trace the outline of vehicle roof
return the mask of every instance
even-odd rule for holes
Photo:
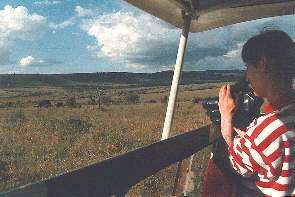
[[[247,21],[269,17],[275,16],[290,15],[294,14],[295,6],[295,0],[192,0],[192,5],[196,10],[195,15],[198,16],[198,20],[193,20],[190,28],[190,32],[200,32],[224,26]],[[187,0],[124,0],[129,3],[171,24],[179,28],[183,27],[182,10],[190,5]]]

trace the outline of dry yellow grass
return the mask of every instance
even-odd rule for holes
[[[98,105],[88,105],[83,103],[80,107],[74,108],[65,106],[61,107],[40,108],[34,107],[40,99],[48,99],[54,103],[65,100],[72,95],[71,90],[49,87],[51,88],[2,89],[0,101],[1,105],[0,114],[0,191],[4,191],[27,183],[49,178],[65,172],[86,166],[149,144],[160,140],[167,104],[160,101],[165,96],[169,96],[169,87],[115,89],[105,91],[105,94],[115,99],[120,97],[118,92],[131,91],[140,95],[140,102],[135,104],[117,104],[103,105],[99,109]],[[200,105],[191,102],[193,97],[205,97],[217,95],[218,88],[221,84],[184,85],[180,89],[171,135],[176,135],[183,132],[206,125],[209,121]],[[172,166],[143,181],[129,191],[128,196],[166,196],[171,192],[176,167]],[[197,177],[197,190],[201,181],[202,171],[205,165],[204,158],[208,155],[206,151],[198,154],[195,160],[195,169],[199,170]],[[89,96],[96,94],[91,89],[74,93],[78,103]],[[9,107],[8,102],[18,103]],[[212,89],[205,89],[209,85]]]

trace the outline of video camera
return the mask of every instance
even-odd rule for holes
[[[231,86],[231,95],[235,98],[238,94],[238,102],[237,109],[235,112],[233,119],[233,126],[237,128],[245,129],[254,119],[260,115],[260,108],[263,103],[263,99],[262,98],[255,95],[251,87],[249,87],[249,83],[244,77],[242,80]],[[201,101],[202,106],[207,110],[207,114],[208,114],[212,122],[218,125],[220,125],[221,117],[218,104],[219,100],[219,97],[216,97],[212,98],[208,98]]]

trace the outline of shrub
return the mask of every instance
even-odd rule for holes
[[[47,108],[52,107],[52,105],[50,101],[48,100],[42,100],[38,102],[38,107],[41,107],[39,108],[43,107]]]
[[[71,97],[66,100],[66,104],[65,105],[72,108],[80,107],[80,106],[77,102],[75,98],[76,97]]]
[[[133,104],[138,103],[140,98],[139,95],[135,94],[130,94],[132,93],[128,94],[126,95],[127,101],[127,102]]]
[[[90,101],[87,103],[90,105],[96,105],[97,103],[95,97],[89,96]]]
[[[112,101],[112,97],[110,96],[102,96],[101,98],[100,96],[101,103],[104,104],[110,104],[114,101]]]
[[[157,103],[157,101],[152,99],[153,100],[149,100],[145,102],[147,103]]]
[[[58,102],[54,105],[57,107],[63,107],[64,106],[63,102]]]

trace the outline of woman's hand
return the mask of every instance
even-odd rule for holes
[[[222,86],[219,92],[219,110],[221,114],[221,118],[222,117],[227,120],[231,120],[232,119],[237,106],[236,102],[232,96],[231,93],[231,88],[229,84]]]
[[[237,105],[236,101],[234,99],[231,94],[231,88],[229,84],[222,86],[219,92],[219,108],[221,116],[221,132],[223,137],[228,145],[231,146],[233,139],[233,134],[232,136],[233,130],[233,116],[236,109]]]

